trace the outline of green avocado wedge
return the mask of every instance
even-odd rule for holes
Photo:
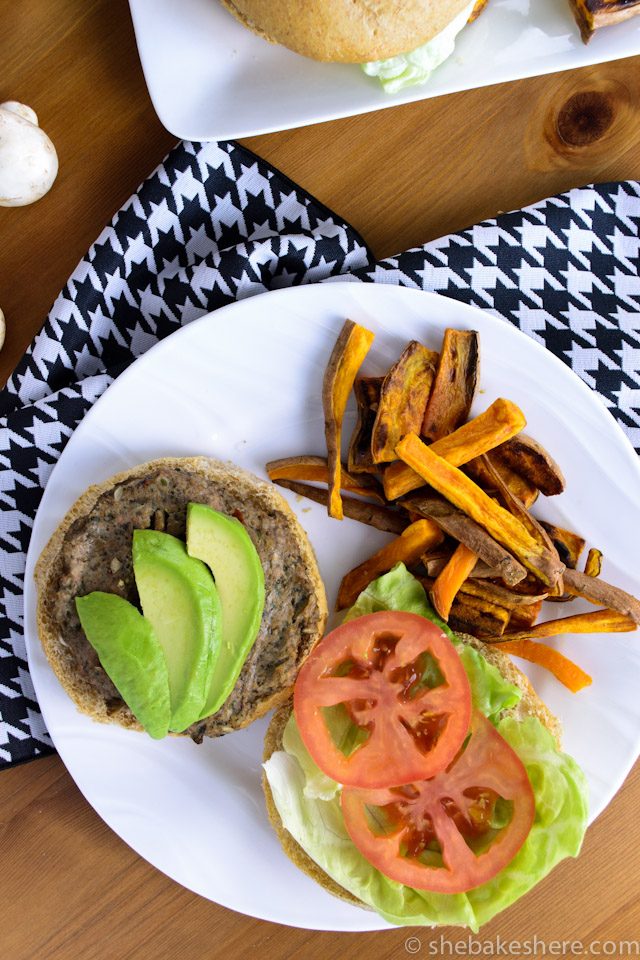
[[[171,717],[169,677],[165,655],[151,624],[133,605],[118,595],[100,592],[94,592],[76,599],[76,607],[82,627],[89,642],[96,651],[105,671],[136,718],[150,736],[158,740],[167,735]]]
[[[212,676],[208,694],[201,718],[209,716],[217,711],[229,696],[259,631],[265,601],[264,574],[258,553],[244,526],[235,518],[221,513],[205,505],[190,502],[187,509],[187,548],[189,555],[205,562],[212,571],[219,594],[222,613],[221,648]]]
[[[143,612],[152,625],[165,656],[168,670],[171,705],[170,730],[180,733],[199,719],[206,701],[220,650],[221,624],[220,600],[212,575],[205,564],[189,555],[182,541],[166,533],[150,530],[135,530],[133,536],[133,560],[134,574]]]

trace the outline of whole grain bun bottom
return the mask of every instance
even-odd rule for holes
[[[102,667],[79,622],[74,598],[98,590],[117,594],[134,603],[138,602],[132,563],[132,530],[158,528],[184,540],[186,533],[186,511],[188,502],[202,503],[224,513],[236,516],[244,525],[259,554],[265,577],[265,606],[259,632],[230,697],[218,712],[191,727],[185,732],[198,742],[205,736],[217,736],[245,726],[288,698],[299,668],[317,640],[322,636],[327,616],[326,597],[311,545],[291,509],[272,485],[237,467],[205,457],[159,459],[136,467],[88,489],[74,504],[41,554],[36,569],[38,629],[43,648],[60,682],[81,711],[96,720],[141,729]]]
[[[459,638],[482,653],[488,661],[499,669],[505,679],[519,688],[523,695],[517,706],[504,712],[503,716],[510,715],[518,719],[534,716],[543,724],[560,744],[560,723],[535,692],[528,679],[513,663],[508,655],[488,646],[471,636],[458,634]],[[336,897],[366,909],[371,909],[327,874],[303,849],[284,826],[277,810],[267,778],[263,772],[262,783],[269,820],[279,839],[284,852],[299,869]],[[281,705],[272,718],[265,737],[263,758],[265,763],[275,751],[283,750],[283,734],[292,711],[292,702]]]

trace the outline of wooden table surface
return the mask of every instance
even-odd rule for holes
[[[356,226],[378,255],[388,255],[487,217],[586,182],[640,177],[640,62],[638,58],[385,110],[376,114],[250,139],[247,144]],[[109,830],[82,797],[60,761],[52,756],[0,773],[0,959],[5,960],[145,960],[261,957],[270,960],[292,957],[382,960],[410,955],[449,956],[453,950],[428,931],[403,930],[357,935],[304,932],[250,919],[198,898],[151,868]],[[0,357],[0,377],[6,378],[41,325],[56,294],[105,223],[171,147],[175,139],[162,128],[148,99],[125,0],[23,0],[3,5],[3,26],[0,32],[0,100],[18,99],[34,107],[59,152],[60,174],[51,194],[32,207],[0,211],[0,303],[7,317],[7,340]],[[508,940],[558,941],[581,940],[602,955],[625,956],[609,943],[640,937],[640,817],[640,766],[636,766],[619,794],[589,832],[579,861],[564,862],[541,886],[487,926],[480,935],[486,955]],[[451,943],[466,939],[466,932],[444,931]]]

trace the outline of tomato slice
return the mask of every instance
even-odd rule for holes
[[[403,784],[430,777],[446,767],[459,750],[467,734],[471,717],[471,694],[468,679],[455,648],[438,626],[419,615],[384,610],[349,621],[327,635],[314,649],[298,674],[294,692],[294,709],[299,732],[312,758],[324,773],[343,784],[364,788]],[[346,729],[349,736],[342,739],[335,734],[336,728]],[[353,746],[345,750],[345,739]]]
[[[483,715],[475,711],[469,740],[449,767],[431,779],[409,785],[367,791],[344,787],[341,802],[346,827],[354,843],[372,865],[389,878],[414,888],[449,894],[466,892],[490,880],[512,860],[528,836],[535,814],[534,794],[525,769],[518,756]]]

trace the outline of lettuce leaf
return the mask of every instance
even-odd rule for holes
[[[390,94],[396,93],[409,86],[421,84],[428,80],[434,70],[450,57],[454,50],[457,36],[467,23],[475,4],[474,0],[448,26],[431,40],[412,51],[383,60],[369,62],[361,65],[366,75],[373,77],[378,77],[385,91]]]
[[[520,721],[508,717],[498,722],[497,728],[524,762],[532,784],[536,802],[536,817],[528,838],[516,857],[492,880],[466,894],[448,895],[415,890],[384,877],[359,852],[346,833],[340,807],[340,786],[335,784],[333,797],[314,796],[313,780],[307,779],[307,771],[314,766],[301,741],[292,715],[287,726],[287,737],[295,737],[297,744],[295,755],[284,750],[274,753],[264,766],[275,804],[285,827],[315,862],[337,882],[375,910],[388,922],[398,925],[426,925],[441,924],[467,926],[474,932],[499,912],[513,903],[547,875],[560,860],[578,854],[587,824],[587,786],[583,773],[573,759],[558,751],[554,739],[535,717]]]
[[[340,785],[319,770],[304,747],[293,714],[284,730],[283,750],[274,753],[263,766],[283,825],[314,861],[341,885],[378,912],[386,921],[398,925],[455,925],[468,927],[474,931],[527,892],[563,858],[578,855],[587,825],[587,785],[584,775],[574,759],[559,751],[553,737],[535,717],[518,720],[510,716],[501,717],[502,712],[518,702],[521,692],[503,679],[500,673],[475,650],[460,644],[459,651],[470,680],[475,705],[487,715],[524,763],[535,794],[536,816],[530,834],[516,857],[492,880],[466,894],[448,895],[415,890],[386,878],[361,855],[346,833],[340,807]],[[400,563],[389,573],[372,583],[359,597],[346,619],[385,609],[400,609],[427,617],[447,629],[432,611],[421,584]]]

